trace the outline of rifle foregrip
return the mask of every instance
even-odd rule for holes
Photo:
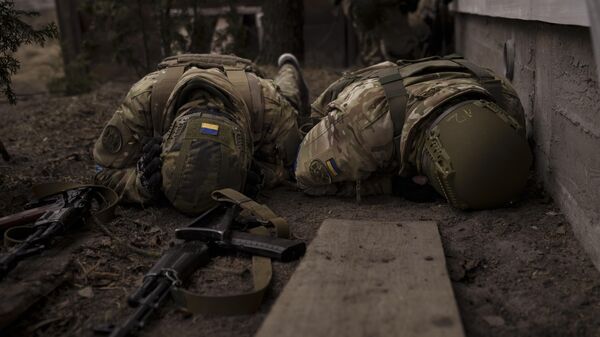
[[[189,241],[172,248],[175,252],[175,257],[170,265],[164,267],[175,271],[182,282],[185,282],[199,267],[208,263],[210,258],[208,247],[206,243],[199,241]]]
[[[231,238],[229,245],[236,250],[242,251],[248,253],[273,258],[285,262],[295,260],[304,255],[306,248],[305,243],[301,241],[258,235],[237,231],[233,231],[231,234]]]

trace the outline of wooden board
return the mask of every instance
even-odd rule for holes
[[[432,222],[388,222],[337,220],[329,219],[324,221],[316,237],[309,247],[306,255],[274,305],[256,336],[261,337],[310,336],[381,336],[426,337],[435,336],[454,337],[465,336],[446,268],[445,259],[436,223]]]

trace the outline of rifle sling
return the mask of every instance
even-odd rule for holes
[[[289,226],[286,220],[276,214],[268,207],[266,205],[260,204],[237,191],[226,187],[225,189],[217,190],[212,193],[212,198],[219,202],[225,202],[237,204],[243,209],[248,211],[259,218],[266,221],[276,229],[276,233],[278,237],[289,238],[290,234]]]
[[[196,294],[181,288],[173,288],[172,295],[178,304],[194,314],[229,315],[249,314],[257,311],[260,307],[264,294],[272,279],[272,268],[271,259],[259,256],[252,256],[252,267],[254,287],[252,291],[239,294],[217,296]],[[259,218],[266,221],[276,229],[277,237],[290,238],[289,225],[285,219],[277,215],[267,206],[258,203],[239,192],[229,188],[214,191],[212,195],[213,199],[219,202],[233,203],[248,211]],[[251,233],[259,235],[269,235],[268,229],[263,226],[250,229]]]
[[[55,182],[51,183],[45,183],[33,186],[32,190],[35,198],[43,198],[73,189],[82,188],[92,188],[95,194],[102,199],[101,205],[101,209],[92,212],[92,216],[102,223],[105,223],[111,220],[114,216],[114,210],[119,200],[119,197],[115,191],[107,187],[98,185],[88,185],[76,183],[64,182]],[[22,242],[21,235],[17,234],[29,225],[12,227],[4,232],[4,245],[8,247]]]
[[[203,295],[191,292],[181,288],[173,288],[171,293],[177,304],[194,314],[215,315],[235,315],[250,314],[256,312],[260,307],[263,298],[272,278],[272,268],[271,259],[259,256],[253,256],[252,259],[253,284],[254,284],[253,290],[244,293],[228,295]],[[261,235],[269,235],[268,230],[264,227],[258,227],[251,230],[250,233]]]

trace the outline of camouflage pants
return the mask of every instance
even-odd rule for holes
[[[297,68],[286,62],[279,70],[274,80],[275,84],[279,87],[281,93],[296,110],[300,112],[306,107],[303,106],[302,97],[299,84],[301,83],[302,79],[301,75]]]

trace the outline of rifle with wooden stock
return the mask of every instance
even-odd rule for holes
[[[235,314],[240,310],[252,311],[256,309],[262,299],[263,289],[248,293],[221,297],[221,302],[217,297],[192,294],[180,288],[186,283],[196,270],[209,262],[211,255],[216,255],[222,252],[244,252],[257,256],[276,259],[282,261],[296,260],[304,254],[307,246],[301,241],[249,233],[242,230],[264,225],[264,221],[254,218],[245,218],[240,216],[241,207],[234,203],[220,203],[194,220],[185,228],[175,230],[176,237],[184,241],[168,249],[144,277],[143,284],[128,297],[128,304],[136,310],[119,326],[110,325],[95,329],[96,333],[107,334],[111,337],[122,337],[132,335],[145,326],[152,313],[162,306],[171,294],[179,304],[191,312],[203,312],[214,309],[213,313]],[[266,287],[271,277],[271,265],[266,269],[264,263],[258,267],[253,263],[256,274],[268,275],[268,279],[262,287]]]

